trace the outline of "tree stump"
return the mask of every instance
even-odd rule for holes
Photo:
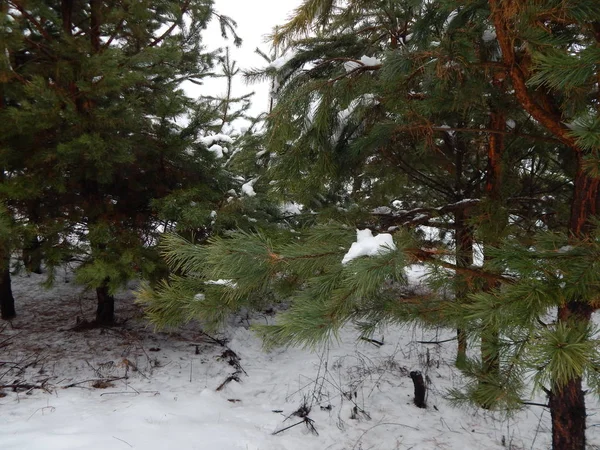
[[[414,403],[417,407],[422,408],[426,408],[426,401],[425,403],[426,393],[427,389],[422,375],[420,371],[411,371],[409,375],[410,375],[414,385]]]

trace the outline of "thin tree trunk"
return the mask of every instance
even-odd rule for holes
[[[29,244],[23,248],[23,262],[28,272],[32,273],[41,274],[42,272],[42,263],[41,244],[38,238],[36,237],[30,240]]]
[[[9,320],[16,317],[15,305],[11,287],[10,268],[10,258],[2,258],[0,268],[2,272],[0,279],[0,317],[5,320]],[[5,81],[0,84],[0,111],[6,108],[5,95]],[[10,63],[6,47],[4,46],[0,50],[1,53],[0,58],[7,58],[3,63],[10,67]],[[7,2],[0,2],[0,13],[5,14],[8,9],[8,5]],[[4,169],[0,167],[0,183],[4,182]]]
[[[456,261],[457,267],[470,267],[473,263],[473,245],[474,241],[473,232],[473,228],[467,222],[467,215],[465,210],[459,209],[455,214],[455,218],[456,234],[455,238],[456,246]],[[460,368],[464,368],[466,363],[467,339],[465,330],[458,328],[457,335],[458,344],[457,348],[456,367]],[[457,274],[455,293],[455,298],[457,302],[464,302],[470,290],[468,281],[464,276]]]
[[[502,203],[503,159],[505,148],[504,135],[497,133],[490,133],[488,148],[488,166],[486,172],[486,194],[492,208],[500,207]],[[488,327],[481,333],[481,354],[483,375],[493,377],[500,374],[500,362],[498,353],[500,340],[498,330]],[[490,212],[488,214],[489,220],[495,222],[487,224],[492,231],[483,244],[493,246],[498,244],[500,239],[499,232],[506,224],[497,224],[498,218]],[[506,118],[503,112],[491,111],[490,116],[490,129],[502,131],[506,129]],[[488,291],[498,286],[497,282],[486,283],[484,289]],[[484,265],[491,259],[485,254]],[[484,380],[482,384],[488,382]]]
[[[108,279],[103,282],[101,286],[96,288],[97,298],[96,325],[100,325],[109,326],[114,324],[114,319],[115,301],[114,296],[109,294],[108,283]]]
[[[2,272],[0,279],[0,310],[1,318],[5,320],[13,319],[16,315],[14,298],[12,293],[9,260],[4,260],[1,268]]]

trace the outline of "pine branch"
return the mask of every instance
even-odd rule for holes
[[[500,281],[511,285],[517,281],[513,278],[480,269],[465,267],[460,267],[454,264],[444,261],[439,258],[440,254],[437,250],[419,249],[405,249],[405,252],[420,262],[431,262],[444,268],[449,269],[461,274],[470,275],[471,277],[484,279],[496,282]]]
[[[510,32],[509,21],[511,12],[505,9],[499,0],[490,0],[491,15],[495,28],[499,45],[502,51],[502,55],[503,61],[509,72],[515,90],[515,94],[520,103],[527,112],[553,134],[563,143],[576,152],[580,152],[581,150],[575,139],[570,134],[570,130],[562,123],[561,119],[546,109],[536,101],[530,93],[527,87],[527,76],[525,71],[517,59],[514,46],[514,41]]]
[[[165,38],[171,35],[171,34],[179,24],[178,20],[174,20],[171,26],[166,30],[159,36],[152,41],[148,46],[150,48],[154,47],[161,43]],[[187,0],[180,6],[181,14],[183,17],[188,10],[190,5],[191,0]]]

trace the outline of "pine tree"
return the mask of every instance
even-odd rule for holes
[[[276,326],[259,328],[269,344],[313,345],[329,337],[348,321],[361,322],[366,333],[379,323],[412,321],[460,328],[482,339],[482,358],[463,362],[473,381],[460,396],[490,408],[514,409],[523,406],[526,374],[533,374],[534,387],[548,393],[553,425],[553,449],[585,449],[585,402],[581,385],[584,377],[594,390],[598,384],[597,341],[589,320],[596,307],[597,287],[595,218],[598,206],[597,154],[599,143],[597,51],[599,10],[595,2],[514,1],[466,2],[386,2],[306,0],[289,23],[280,28],[274,42],[297,49],[276,72],[279,84],[278,102],[268,126],[267,148],[276,156],[268,167],[275,196],[296,199],[317,213],[314,227],[237,233],[211,239],[209,246],[195,247],[175,236],[166,240],[166,260],[181,271],[178,293],[163,285],[164,310],[157,301],[153,319],[163,325],[198,316],[215,327],[240,306],[257,307],[272,292],[290,299],[291,308],[280,317]],[[358,225],[382,225],[371,209],[406,195],[401,183],[414,190],[418,208],[388,216],[400,222],[441,221],[463,222],[463,243],[452,248],[435,242],[425,246],[419,236],[400,228],[368,257],[346,260]],[[453,195],[465,190],[446,180],[458,169],[447,170],[441,162],[459,154],[462,145],[465,180],[472,180],[476,208],[461,200],[426,204],[442,181]],[[430,265],[432,290],[429,294],[412,293],[406,285],[405,269],[416,261]],[[456,273],[456,292],[474,291],[463,301],[448,301],[436,287],[448,283],[447,268]],[[485,243],[486,259],[483,269],[469,265],[470,243],[477,239]],[[402,175],[389,169],[389,156],[406,158]],[[547,316],[557,310],[556,319],[548,324]],[[448,256],[457,256],[457,264],[448,261]],[[569,208],[559,206],[565,198]]]
[[[328,198],[338,219],[341,214],[337,208],[341,204],[354,211],[378,211],[377,215],[363,220],[384,230],[383,225],[434,226],[447,235],[452,233],[457,264],[467,267],[472,264],[475,235],[484,248],[497,241],[507,224],[509,203],[513,217],[528,218],[525,208],[511,205],[528,197],[527,207],[539,200],[549,185],[545,180],[524,179],[512,169],[531,157],[531,147],[549,139],[538,129],[528,130],[527,118],[511,100],[496,69],[499,57],[498,45],[488,37],[487,11],[476,5],[458,12],[451,9],[396,1],[393,7],[384,2],[354,3],[346,9],[333,9],[327,19],[310,19],[311,8],[326,13],[308,1],[296,17],[315,22],[318,36],[293,42],[293,56],[277,72],[280,104],[271,122],[272,145],[279,157],[271,171],[275,180],[285,180],[282,196],[302,196],[303,200],[323,214],[324,206],[311,203],[317,195]],[[452,281],[456,298],[464,298],[473,282],[459,274]],[[303,173],[316,155],[323,160],[320,171],[310,170],[315,186],[308,188]],[[276,41],[284,42],[304,27],[293,21],[275,36]],[[383,215],[381,207],[399,198],[407,205],[400,211],[392,210]],[[459,330],[458,362],[464,359],[467,334]],[[324,186],[340,189],[336,194],[322,192]],[[532,228],[531,220],[521,220],[521,228]],[[507,115],[512,118],[512,129],[505,124]],[[299,180],[296,192],[289,180]],[[506,145],[513,150],[508,155],[502,150]],[[490,368],[497,366],[489,356]],[[381,58],[386,63],[372,65]]]
[[[3,167],[9,177],[3,181],[3,199],[10,204],[14,217],[26,217],[34,227],[33,237],[41,239],[45,259],[50,268],[66,256],[83,260],[77,271],[78,280],[96,291],[98,297],[97,324],[111,324],[114,319],[114,291],[131,278],[148,275],[156,269],[158,260],[152,249],[158,236],[158,227],[168,212],[156,203],[160,200],[186,190],[187,201],[214,202],[222,197],[217,166],[207,164],[211,157],[209,151],[193,152],[195,127],[206,126],[215,119],[215,111],[193,101],[184,94],[180,86],[185,80],[199,83],[208,75],[216,55],[203,49],[201,33],[214,14],[211,1],[107,2],[96,0],[80,3],[65,0],[53,2],[9,2],[3,17],[7,59],[2,67],[3,96],[2,129]],[[227,18],[218,16],[224,27],[231,26]],[[190,126],[179,125],[187,116]]]

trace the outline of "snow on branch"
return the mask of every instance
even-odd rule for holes
[[[380,218],[380,223],[385,226],[393,226],[428,225],[433,226],[440,225],[429,221],[434,217],[438,217],[444,214],[470,208],[480,203],[480,199],[464,199],[460,201],[439,207],[427,207],[415,208],[411,210],[403,210],[383,213],[378,208],[371,213]]]
[[[342,260],[342,264],[346,264],[351,261],[362,256],[375,256],[396,250],[396,247],[393,241],[392,235],[387,233],[381,233],[374,237],[370,229],[361,230],[357,229],[357,240],[351,246],[348,252],[344,256]]]

